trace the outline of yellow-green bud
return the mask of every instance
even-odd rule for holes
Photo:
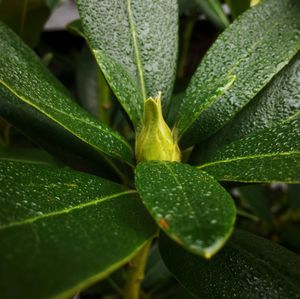
[[[136,135],[136,144],[135,148],[136,156],[137,161],[156,160],[175,161],[180,161],[180,150],[178,146],[170,129],[164,120],[162,113],[161,100],[161,92],[156,98],[150,98],[145,101],[144,110],[144,115],[142,125],[140,131]]]

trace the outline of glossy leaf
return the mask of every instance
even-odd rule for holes
[[[219,37],[202,61],[191,81],[179,110],[176,125],[179,138],[183,136],[182,143],[186,147],[202,141],[217,131],[223,126],[255,96],[291,59],[298,52],[300,45],[300,2],[296,0],[266,0],[248,10],[226,30]]]
[[[235,206],[229,194],[211,177],[204,172],[198,170],[194,167],[185,164],[157,161],[150,161],[138,164],[136,171],[136,187],[144,203],[160,227],[174,240],[179,243],[187,249],[204,257],[209,258],[219,250],[224,244],[228,238],[232,230],[235,218]]]
[[[299,118],[253,134],[238,140],[215,151],[205,163],[197,168],[207,172],[218,180],[223,181],[256,182],[267,182],[280,181],[290,183],[295,183],[300,182],[300,120]]]
[[[128,143],[120,136],[105,125],[95,119],[74,103],[72,101],[67,90],[56,80],[28,47],[7,27],[2,23],[0,23],[0,34],[1,38],[0,49],[1,54],[0,59],[0,86],[5,88],[30,109],[34,109],[44,116],[72,134],[87,146],[92,148],[103,154],[118,158],[130,163],[132,158],[132,150]],[[6,97],[1,97],[1,106],[10,105],[12,103],[6,103]]]
[[[220,28],[223,29],[229,25],[229,22],[223,10],[219,0],[195,0],[195,2],[208,17],[210,19]]]
[[[37,110],[26,103],[20,100],[6,89],[0,85],[0,113],[3,117],[17,128],[28,138],[47,151],[56,158],[62,161],[73,168],[82,170],[82,166],[88,172],[113,180],[118,181],[122,177],[123,169],[126,165],[120,161],[108,157],[103,155],[99,155],[99,151],[95,148],[89,146],[69,131],[59,124],[53,121],[46,115],[42,114]]]
[[[111,87],[136,127],[138,126],[142,117],[144,100],[150,97],[156,97],[161,90],[167,106],[171,93],[175,76],[177,49],[177,17],[177,0],[161,0],[157,1],[147,0],[119,0],[115,1],[107,0],[77,0],[80,15],[84,31],[93,52],[99,65]]]
[[[226,247],[211,260],[207,261],[186,251],[164,236],[160,240],[160,251],[163,259],[169,269],[180,283],[192,294],[197,298],[245,298],[249,299],[264,298],[284,298],[289,299],[300,298],[299,286],[300,282],[300,260],[299,256],[288,250],[270,241],[243,231],[236,231]]]
[[[128,190],[121,186],[103,179],[69,170],[17,162],[5,161],[0,161],[0,237],[1,241],[0,254],[0,285],[2,298],[63,298],[70,297],[86,287],[105,277],[128,261],[145,243],[156,232],[156,227],[134,191]]]
[[[209,139],[196,147],[193,152],[193,163],[197,164],[206,159],[217,149],[232,142],[248,135],[296,117],[300,114],[300,53],[294,57],[294,58],[284,69],[277,74],[267,86],[222,129]]]
[[[0,21],[4,22],[14,30],[29,46],[34,47],[37,43],[42,32],[44,25],[49,17],[50,11],[47,6],[45,0],[3,0],[0,4]]]

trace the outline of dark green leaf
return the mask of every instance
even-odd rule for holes
[[[213,152],[208,160],[198,168],[204,170],[213,176],[218,180],[223,181],[256,182],[267,182],[280,181],[290,183],[300,183],[300,119],[298,118],[261,131],[250,135],[244,138],[238,140]]]
[[[47,4],[49,8],[49,9],[53,10],[61,1],[62,0],[46,0]]]
[[[179,138],[183,136],[182,145],[188,146],[201,141],[216,132],[225,124],[239,111],[271,80],[273,76],[281,70],[297,52],[300,46],[300,2],[296,0],[266,0],[247,11],[220,36],[205,56],[191,81],[179,110],[176,125]]]
[[[99,118],[103,122],[109,124],[112,105],[111,100],[111,92],[109,87],[105,79],[88,47],[84,47],[80,55],[76,71],[76,83],[80,103],[84,108],[92,114]]]
[[[0,23],[0,34],[1,38],[0,49],[1,54],[0,59],[0,86],[5,88],[30,109],[34,109],[72,134],[88,146],[103,154],[118,158],[130,163],[132,158],[132,150],[128,143],[120,136],[108,127],[92,117],[73,102],[72,101],[67,90],[56,80],[28,47],[7,27],[2,23]],[[7,97],[1,97],[1,106],[10,105],[7,101]]]
[[[137,128],[142,117],[144,100],[149,97],[155,97],[161,90],[167,106],[171,93],[175,76],[177,49],[177,28],[178,16],[176,0],[161,0],[157,1],[149,0],[120,0],[116,1],[106,0],[77,0],[80,15],[85,34],[98,63],[112,89],[118,98],[134,124]]]
[[[204,172],[200,172],[194,167],[185,164],[169,162],[150,161],[138,164],[136,171],[136,187],[144,203],[160,227],[174,240],[189,250],[205,257],[209,258],[219,250],[224,244],[231,233],[235,219],[235,206],[229,194],[211,177]]]
[[[43,148],[56,158],[68,165],[81,170],[84,168],[85,170],[106,178],[119,181],[120,176],[122,176],[122,170],[126,165],[117,159],[107,158],[107,156],[99,155],[99,151],[95,148],[89,146],[58,123],[54,122],[46,115],[42,114],[34,108],[21,101],[6,89],[0,85],[0,114],[36,144]]]
[[[2,147],[4,148],[0,148],[0,160],[21,161],[19,162],[30,163],[45,164],[49,166],[63,166],[63,164],[56,160],[50,155],[46,152],[42,150],[35,148],[20,148]]]
[[[201,9],[217,26],[222,29],[228,26],[229,22],[223,10],[219,0],[194,0],[196,3]]]
[[[46,4],[45,0],[3,0],[0,4],[0,21],[2,21],[11,27],[29,46],[34,47],[37,43],[42,32],[43,27],[47,20],[50,12]]]
[[[206,159],[218,148],[253,133],[296,117],[300,114],[300,56],[298,53],[294,58],[280,73],[276,75],[268,85],[245,107],[223,128],[209,139],[196,147],[193,152],[193,163],[198,164]]]
[[[0,161],[0,237],[1,241],[0,254],[0,277],[1,297],[6,298],[64,298],[69,297],[88,286],[105,277],[128,261],[155,232],[156,227],[138,198],[136,192],[103,179],[69,170],[17,162],[5,161]]]
[[[236,18],[251,6],[250,5],[251,0],[226,0],[226,3],[229,5],[231,13],[234,19],[235,18]]]
[[[78,35],[84,38],[85,38],[84,32],[83,31],[82,24],[80,19],[76,19],[78,20],[75,20],[70,23],[66,26],[66,29],[73,33]]]
[[[249,185],[247,186],[239,187],[237,190],[242,200],[249,208],[253,213],[262,219],[269,221],[273,220],[272,219],[271,207],[268,203],[268,199],[267,194],[265,187],[266,186],[258,185]]]
[[[211,260],[207,261],[186,251],[163,235],[160,239],[160,251],[163,259],[169,269],[180,283],[192,294],[197,298],[215,299],[216,298],[240,298],[251,299],[264,298],[281,299],[279,298],[291,299],[300,298],[299,286],[300,284],[300,260],[299,256],[284,248],[260,237],[241,231],[236,231],[227,246]]]

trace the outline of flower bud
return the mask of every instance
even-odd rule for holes
[[[150,98],[145,101],[144,110],[144,115],[142,125],[140,131],[136,135],[136,144],[135,148],[136,156],[137,161],[156,160],[175,161],[180,161],[180,150],[178,146],[170,129],[164,120],[162,113],[161,100],[161,92],[156,98]]]

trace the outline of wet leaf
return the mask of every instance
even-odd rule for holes
[[[172,90],[175,76],[177,49],[178,11],[176,0],[161,0],[157,1],[147,0],[120,0],[116,1],[106,0],[77,0],[80,15],[84,31],[96,59],[108,82],[137,129],[142,116],[144,100],[150,97],[156,97],[159,91],[161,91],[167,107]]]
[[[238,140],[220,148],[211,154],[210,158],[202,165],[197,168],[204,170],[214,177],[218,180],[223,181],[254,182],[272,182],[276,181],[290,183],[300,183],[300,119],[298,118],[261,131],[250,135],[244,138]]]
[[[289,299],[300,298],[299,288],[300,280],[300,260],[299,256],[288,250],[270,241],[243,231],[236,231],[231,239],[221,252],[217,254],[214,258],[208,261],[200,258],[186,251],[165,236],[161,236],[159,245],[161,254],[164,261],[169,269],[180,283],[192,294],[197,298],[244,298],[248,299],[265,298],[284,298]]]
[[[198,164],[208,158],[216,149],[221,147],[250,134],[289,120],[295,118],[300,115],[300,54],[297,54],[289,64],[282,69],[260,93],[245,107],[223,128],[208,140],[201,143],[193,150],[193,163]]]
[[[177,115],[176,127],[178,132],[178,138],[183,137],[182,145],[187,147],[205,139],[220,129],[238,112],[289,62],[299,49],[300,45],[300,2],[296,0],[266,0],[247,11],[221,34],[202,61],[191,81]]]
[[[211,177],[204,172],[200,172],[194,167],[184,164],[174,162],[152,161],[138,164],[136,171],[136,187],[145,205],[160,227],[174,240],[190,251],[203,256],[209,258],[219,250],[224,244],[228,238],[232,230],[235,219],[235,206],[229,194]]]
[[[89,175],[59,168],[50,167],[34,164],[0,160],[0,237],[1,241],[0,254],[0,285],[3,298],[64,298],[71,297],[84,288],[107,276],[114,270],[122,266],[155,234],[156,226],[140,201],[135,191],[129,190],[115,183]]]
[[[30,109],[38,111],[41,116],[47,118],[73,135],[88,147],[98,151],[99,154],[115,157],[131,164],[132,154],[132,150],[129,144],[120,136],[108,127],[91,116],[72,101],[68,92],[51,74],[32,51],[7,27],[2,23],[0,23],[0,34],[1,38],[0,49],[1,54],[0,59],[0,87],[5,89],[11,93],[17,99]],[[5,109],[5,105],[17,106],[17,101],[12,105],[11,101],[6,97],[0,97],[1,109]]]

